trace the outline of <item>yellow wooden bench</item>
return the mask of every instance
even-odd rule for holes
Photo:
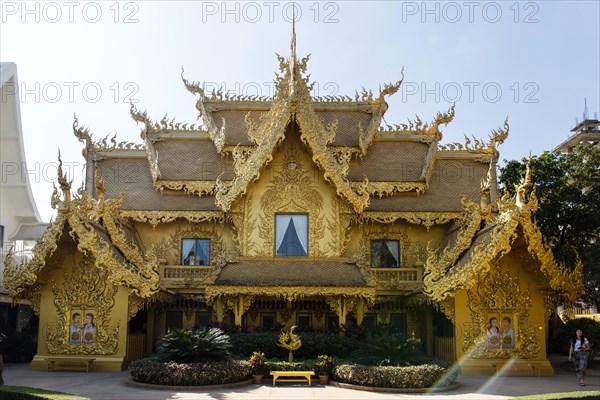
[[[93,363],[96,358],[86,357],[71,357],[63,356],[65,357],[56,356],[54,357],[45,357],[44,359],[47,363],[48,371],[56,371],[57,364],[65,364],[69,364],[71,365],[76,364],[80,365],[84,363],[86,372],[88,372],[93,369]]]
[[[312,371],[274,371],[269,374],[273,376],[273,386],[275,386],[277,381],[284,382],[306,382],[310,387],[311,383],[311,377],[316,374]],[[299,377],[303,379],[290,379],[294,377]],[[283,377],[285,379],[279,379]]]

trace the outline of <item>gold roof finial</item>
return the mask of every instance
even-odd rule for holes
[[[58,162],[57,179],[61,189],[63,191],[64,197],[65,202],[70,202],[71,198],[71,194],[70,192],[72,181],[68,181],[65,173],[63,173],[61,154],[59,148],[58,155]]]
[[[525,177],[522,178],[520,183],[517,187],[516,194],[516,204],[519,209],[523,209],[526,204],[527,204],[526,200],[526,196],[529,192],[531,188],[532,184],[531,173],[531,162],[532,158],[530,152],[528,161],[526,167],[526,172]]]
[[[295,76],[295,67],[297,62],[296,51],[296,43],[295,20],[295,3],[293,3],[293,13],[292,28],[291,43],[290,45],[291,51],[289,63],[290,75],[290,95],[294,96],[295,94],[296,79]]]

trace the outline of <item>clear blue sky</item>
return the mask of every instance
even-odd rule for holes
[[[350,94],[364,86],[376,92],[380,83],[398,80],[404,66],[405,88],[388,100],[390,108],[384,119],[389,123],[400,123],[416,115],[427,121],[456,101],[456,119],[443,130],[445,142],[463,141],[463,133],[485,138],[509,116],[511,131],[508,140],[500,148],[501,158],[513,159],[549,150],[567,138],[576,118],[581,119],[585,97],[591,118],[600,108],[600,10],[598,1],[400,2],[337,1],[338,2],[295,2],[301,12],[297,26],[299,56],[312,53],[309,70],[321,94]],[[171,1],[95,2],[28,2],[26,10],[21,1],[2,1],[0,29],[0,60],[17,62],[21,91],[21,108],[26,151],[34,193],[42,217],[47,221],[52,214],[49,203],[55,172],[54,164],[59,146],[64,160],[78,165],[74,186],[81,182],[82,146],[72,134],[73,112],[97,139],[117,132],[119,140],[139,141],[140,129],[129,116],[129,100],[158,120],[166,113],[185,123],[196,121],[195,98],[184,89],[179,76],[182,64],[188,79],[224,86],[233,92],[271,94],[274,74],[278,65],[275,52],[288,56],[293,3],[284,1],[230,2]]]

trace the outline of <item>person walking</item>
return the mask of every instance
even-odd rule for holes
[[[579,386],[585,386],[585,381],[584,381],[588,358],[588,352],[590,348],[590,344],[587,338],[584,337],[581,329],[577,329],[575,337],[571,339],[570,345],[569,356],[569,361],[573,361],[579,380]]]

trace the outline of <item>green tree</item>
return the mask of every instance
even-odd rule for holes
[[[536,222],[552,250],[557,261],[571,267],[575,265],[577,254],[584,264],[584,279],[585,285],[581,300],[588,303],[600,305],[600,149],[587,145],[579,145],[570,153],[547,152],[531,158],[531,167],[532,177],[539,203],[539,208],[535,215]],[[513,195],[516,187],[525,172],[528,160],[524,158],[520,160],[505,161],[505,167],[500,168],[500,184]]]

